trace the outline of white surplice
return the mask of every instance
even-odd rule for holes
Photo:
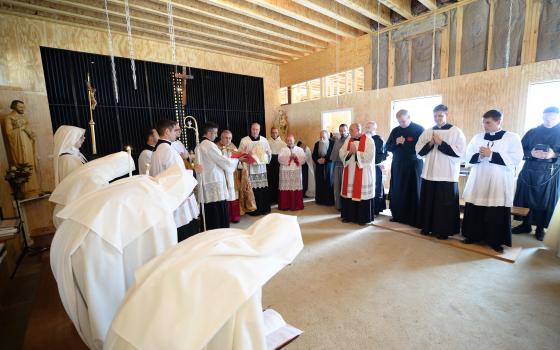
[[[139,174],[141,175],[145,175],[149,164],[151,167],[151,159],[153,152],[152,150],[148,149],[144,149],[140,154],[138,160],[138,166]]]
[[[286,146],[280,150],[278,157],[278,161],[280,165],[279,172],[279,191],[299,191],[303,189],[302,180],[302,169],[301,165],[306,161],[306,155],[302,148],[295,146],[291,149]],[[293,156],[297,157],[298,163],[289,160]]]
[[[53,213],[53,223],[57,229],[63,221],[57,217],[58,212],[71,202],[86,194],[93,192],[108,185],[111,180],[127,174],[130,169],[134,170],[135,166],[131,157],[125,152],[119,152],[94,160],[85,164],[64,178],[56,187],[49,198],[49,201],[56,204]]]
[[[433,128],[427,129],[421,134],[415,147],[417,155],[432,138],[434,133],[438,134],[446,144],[450,146],[458,157],[454,157],[443,153],[442,151],[438,150],[438,145],[434,144],[433,148],[427,155],[423,156],[424,160],[424,165],[422,171],[421,177],[426,180],[433,181],[454,182],[458,182],[461,161],[463,162],[466,149],[466,140],[462,130],[452,125],[449,129],[435,129]]]
[[[209,203],[227,200],[231,196],[228,189],[227,178],[230,173],[233,180],[233,174],[237,167],[238,163],[238,159],[234,159],[229,157],[224,156],[217,145],[207,139],[203,139],[195,150],[202,163],[203,171],[199,178],[203,187],[203,203]]]
[[[505,132],[500,140],[489,141],[484,139],[485,133],[480,133],[474,136],[467,147],[465,160],[471,168],[464,190],[463,197],[466,202],[479,206],[492,207],[512,207],[515,190],[515,172],[524,155],[520,138],[517,134],[510,132]],[[481,157],[479,154],[480,147],[491,147],[492,153],[490,157]],[[491,163],[492,159],[496,157],[497,152],[505,165]],[[476,163],[471,163],[473,156]]]
[[[252,188],[256,189],[268,187],[267,172],[266,164],[269,164],[271,160],[271,151],[270,146],[266,138],[259,136],[259,140],[253,141],[249,135],[240,140],[239,151],[250,154],[257,162],[248,166],[248,173]]]
[[[271,150],[271,154],[276,155],[278,155],[279,154],[281,149],[287,146],[287,144],[282,140],[280,136],[279,135],[276,139],[270,138],[267,139],[268,142]]]
[[[235,174],[236,170],[233,172],[226,172],[226,181],[228,192],[228,196],[227,201],[233,201],[239,199],[239,194],[235,187]],[[232,158],[233,153],[238,151],[235,145],[231,144],[227,147],[223,146],[218,146],[221,150],[222,155],[228,158]],[[238,159],[236,159],[237,163],[237,169],[242,169],[242,164],[240,164]]]
[[[58,215],[65,220],[57,231],[52,242],[50,253],[51,267],[56,280],[61,300],[66,311],[86,345],[92,349],[101,349],[111,322],[125,296],[126,291],[133,283],[136,269],[177,243],[177,234],[173,213],[192,191],[196,183],[193,178],[177,166],[173,166],[155,178],[142,175],[119,180],[101,189],[83,196],[66,206]]]
[[[278,214],[270,214],[256,222],[246,230],[234,229],[219,229],[201,233],[182,242],[136,271],[136,285],[130,289],[122,306],[113,321],[106,343],[106,349],[160,349],[171,350],[178,349],[201,350],[265,350],[266,346],[260,294],[262,286],[285,266],[291,263],[303,248],[301,233],[296,217]]]
[[[181,169],[185,169],[185,165],[183,160],[177,150],[173,148],[170,141],[160,139],[152,155],[151,161],[150,172],[150,176],[156,176],[170,167],[176,163]],[[194,192],[185,201],[182,205],[178,207],[174,214],[177,227],[183,226],[199,216],[199,208]],[[194,178],[192,170],[186,170],[189,175]]]
[[[360,200],[368,200],[374,198],[375,194],[375,179],[376,175],[375,168],[375,144],[371,137],[366,137],[365,145],[365,149],[362,153],[358,150],[355,155],[350,156],[348,160],[346,159],[349,154],[348,149],[348,143],[353,142],[357,151],[359,147],[360,140],[355,140],[351,137],[348,137],[340,149],[339,154],[344,166],[343,175],[344,180],[345,173],[348,172],[347,196],[342,195],[342,185],[341,188],[341,196],[345,198],[352,198],[355,173],[357,167],[362,169],[362,187]]]

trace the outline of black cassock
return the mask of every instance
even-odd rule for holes
[[[229,208],[228,204],[226,200],[223,201],[212,202],[210,203],[205,203],[204,205],[206,224],[206,230],[209,230],[223,228],[230,228],[229,219]]]
[[[375,166],[376,176],[375,192],[374,203],[374,214],[377,215],[381,212],[386,209],[385,195],[384,190],[382,175],[382,171],[379,165],[382,162],[387,158],[387,153],[385,149],[384,150],[383,139],[378,135],[374,135],[373,140],[375,144],[376,152],[375,156],[375,160],[376,168]]]
[[[267,169],[267,175],[269,195],[269,199],[271,204],[276,204],[278,201],[279,179],[279,171],[278,154],[272,154],[270,163],[266,165]]]
[[[309,165],[306,163],[305,162],[302,166],[302,179],[303,195],[304,199],[306,197],[306,193],[308,189],[308,183],[309,171],[308,173]],[[297,144],[298,147],[301,147],[302,143],[301,141],[298,141]],[[302,147],[303,150],[306,151],[306,149]]]
[[[386,144],[386,151],[391,152],[393,155],[391,166],[391,174],[389,196],[389,206],[394,221],[414,226],[417,224],[417,217],[420,198],[421,180],[423,161],[417,157],[415,147],[419,137],[425,129],[416,123],[411,123],[407,128],[397,127],[392,130]],[[396,139],[403,136],[405,140],[404,144],[396,145]]]
[[[532,129],[527,132],[522,139],[525,163],[519,175],[514,200],[514,206],[530,208],[530,212],[528,216],[522,219],[527,225],[535,225],[540,228],[547,228],[550,221],[557,202],[560,197],[560,157],[544,160],[531,157],[531,150],[535,148],[542,149],[551,148],[556,154],[560,153],[560,123],[552,128],[547,128],[542,125]]]
[[[319,142],[315,143],[312,155],[312,158],[315,164],[315,182],[316,186],[315,191],[315,200],[317,204],[324,205],[334,205],[333,178],[332,179],[333,165],[330,159],[331,154],[334,143],[333,140],[329,140],[329,146],[326,155],[324,156],[325,162],[324,164],[319,164],[318,161],[321,158],[318,152]]]

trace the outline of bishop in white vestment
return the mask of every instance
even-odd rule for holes
[[[227,180],[229,173],[233,178],[233,173],[236,169],[238,164],[238,160],[224,156],[218,147],[214,142],[217,136],[218,128],[216,124],[209,122],[204,127],[204,137],[195,151],[203,164],[204,170],[199,176],[200,183],[203,189],[203,203],[205,210],[206,230],[221,228],[228,228],[230,220],[228,202],[229,194]]]
[[[278,161],[280,165],[280,172],[278,200],[278,210],[304,210],[303,197],[302,170],[302,165],[306,159],[306,155],[303,149],[295,145],[295,140],[294,136],[290,134],[287,138],[287,146],[282,148],[278,155]]]
[[[64,207],[82,196],[100,189],[108,185],[114,179],[128,174],[129,169],[134,169],[134,162],[127,152],[118,152],[113,154],[100,158],[94,160],[83,165],[64,178],[56,187],[49,198],[49,201],[56,204],[53,213],[53,223],[57,229],[63,221],[57,215]]]
[[[460,165],[465,155],[466,141],[464,134],[459,128],[447,123],[447,114],[448,110],[445,105],[439,105],[434,108],[434,120],[437,124],[432,128],[423,131],[419,138],[415,148],[418,155],[424,158],[425,162],[422,171],[422,180],[418,224],[422,234],[427,235],[431,234],[442,240],[460,232],[460,214],[458,184]]]
[[[350,126],[350,134],[339,151],[339,156],[342,161],[344,166],[341,189],[341,198],[342,202],[341,211],[341,217],[343,222],[352,222],[360,224],[367,224],[374,220],[375,174],[375,145],[373,139],[362,132],[361,124],[355,123]]]
[[[85,344],[91,349],[102,349],[109,326],[124,298],[126,291],[133,285],[135,270],[177,243],[176,227],[173,213],[192,191],[197,182],[186,171],[175,165],[154,179],[144,175],[121,179],[99,190],[81,197],[64,208],[58,215],[65,220],[57,231],[52,242],[50,253],[50,262],[64,308]],[[136,316],[137,321],[146,319]]]
[[[248,166],[249,179],[252,187],[256,203],[257,209],[252,212],[247,213],[253,216],[269,214],[271,212],[267,173],[267,169],[266,165],[271,161],[271,150],[268,142],[265,137],[260,136],[260,125],[254,122],[251,126],[251,135],[242,138],[238,149],[242,152],[248,153],[252,158],[251,162]]]
[[[271,214],[257,221],[246,230],[234,229],[219,229],[199,234],[179,244],[153,260],[137,271],[135,286],[130,289],[122,306],[112,322],[105,349],[226,350],[267,350],[266,346],[261,298],[261,287],[284,267],[292,262],[303,248],[301,233],[296,217],[278,214]]]
[[[490,110],[484,114],[482,123],[486,132],[475,135],[469,144],[466,151],[466,159],[471,169],[465,188],[463,196],[466,203],[462,225],[462,235],[466,238],[464,243],[470,243],[483,242],[489,245],[497,252],[503,252],[502,245],[511,246],[511,209],[514,197],[514,180],[516,168],[523,158],[523,149],[519,135],[501,129],[502,113],[496,110]]]

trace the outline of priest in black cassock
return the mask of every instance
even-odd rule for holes
[[[356,123],[350,125],[350,136],[341,148],[339,152],[339,156],[343,161],[344,166],[341,193],[342,204],[341,217],[343,222],[352,222],[364,225],[374,220],[374,214],[375,178],[375,145],[372,138],[363,133],[360,124]]]
[[[312,158],[315,164],[315,181],[316,187],[315,202],[320,205],[333,205],[334,203],[333,183],[332,178],[333,164],[331,160],[331,153],[333,148],[334,142],[329,139],[329,133],[325,130],[320,131],[320,140],[315,143],[312,155]]]
[[[417,224],[423,235],[431,234],[442,240],[446,239],[450,236],[460,232],[460,213],[458,184],[460,165],[466,151],[466,140],[462,131],[457,127],[447,123],[448,108],[444,105],[438,105],[433,110],[435,126],[426,130],[420,135],[416,148],[418,155],[425,158],[425,162],[422,173],[422,181]]]
[[[384,144],[383,140],[377,133],[377,124],[375,121],[371,121],[366,124],[365,133],[373,139],[375,146],[376,153],[375,154],[375,164],[376,178],[375,189],[374,212],[376,216],[381,212],[386,209],[386,205],[384,189],[382,172],[383,168],[382,162],[387,158],[387,152],[384,148]]]
[[[529,215],[522,219],[523,223],[513,229],[512,233],[531,233],[532,225],[536,226],[535,236],[537,240],[543,241],[545,233],[544,229],[548,227],[555,207],[560,197],[560,116],[558,107],[547,107],[543,113],[543,124],[528,131],[522,139],[525,163],[518,178],[514,202],[515,206],[530,208]]]
[[[400,125],[392,130],[385,146],[387,151],[392,153],[391,173],[389,195],[389,207],[391,211],[392,217],[391,221],[407,224],[412,226],[416,226],[421,186],[421,175],[423,167],[423,161],[417,156],[415,148],[419,137],[425,129],[421,126],[412,122],[408,110],[398,110],[396,117]]]
[[[502,245],[511,246],[511,208],[513,204],[515,171],[523,156],[523,151],[519,135],[501,129],[502,119],[502,113],[496,110],[490,110],[483,115],[482,123],[485,131],[474,136],[467,147],[466,160],[471,169],[465,188],[463,196],[465,203],[464,218],[462,224],[462,235],[466,238],[463,242],[467,244],[482,242],[486,243],[499,253],[503,252]]]
[[[279,169],[278,154],[282,148],[286,147],[286,143],[282,140],[280,136],[279,129],[273,126],[270,131],[271,137],[267,139],[271,150],[271,158],[270,163],[266,165],[267,171],[268,182],[269,188],[269,197],[271,204],[276,204],[278,201],[279,177]]]

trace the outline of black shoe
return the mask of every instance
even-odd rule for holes
[[[540,241],[543,241],[545,233],[543,228],[541,227],[537,227],[535,234],[535,238]]]
[[[255,217],[253,216],[259,216],[260,214],[256,211],[252,211],[254,212],[248,212],[247,215]]]
[[[435,237],[439,240],[447,240],[448,238],[448,236],[442,235],[438,235]]]
[[[469,238],[465,238],[462,242],[462,243],[467,244],[472,244],[477,243],[477,241]]]
[[[517,226],[512,229],[512,234],[520,234],[533,232],[532,231],[531,225],[525,224],[527,223],[523,223]]]
[[[349,223],[352,221],[348,219],[342,219],[340,220],[344,223]]]
[[[503,247],[500,245],[492,245],[491,248],[498,253],[503,253],[504,251]]]
[[[393,222],[399,222],[394,218],[392,218],[388,221]]]
[[[427,236],[431,233],[430,232],[423,229],[419,232],[423,235],[426,236]]]

